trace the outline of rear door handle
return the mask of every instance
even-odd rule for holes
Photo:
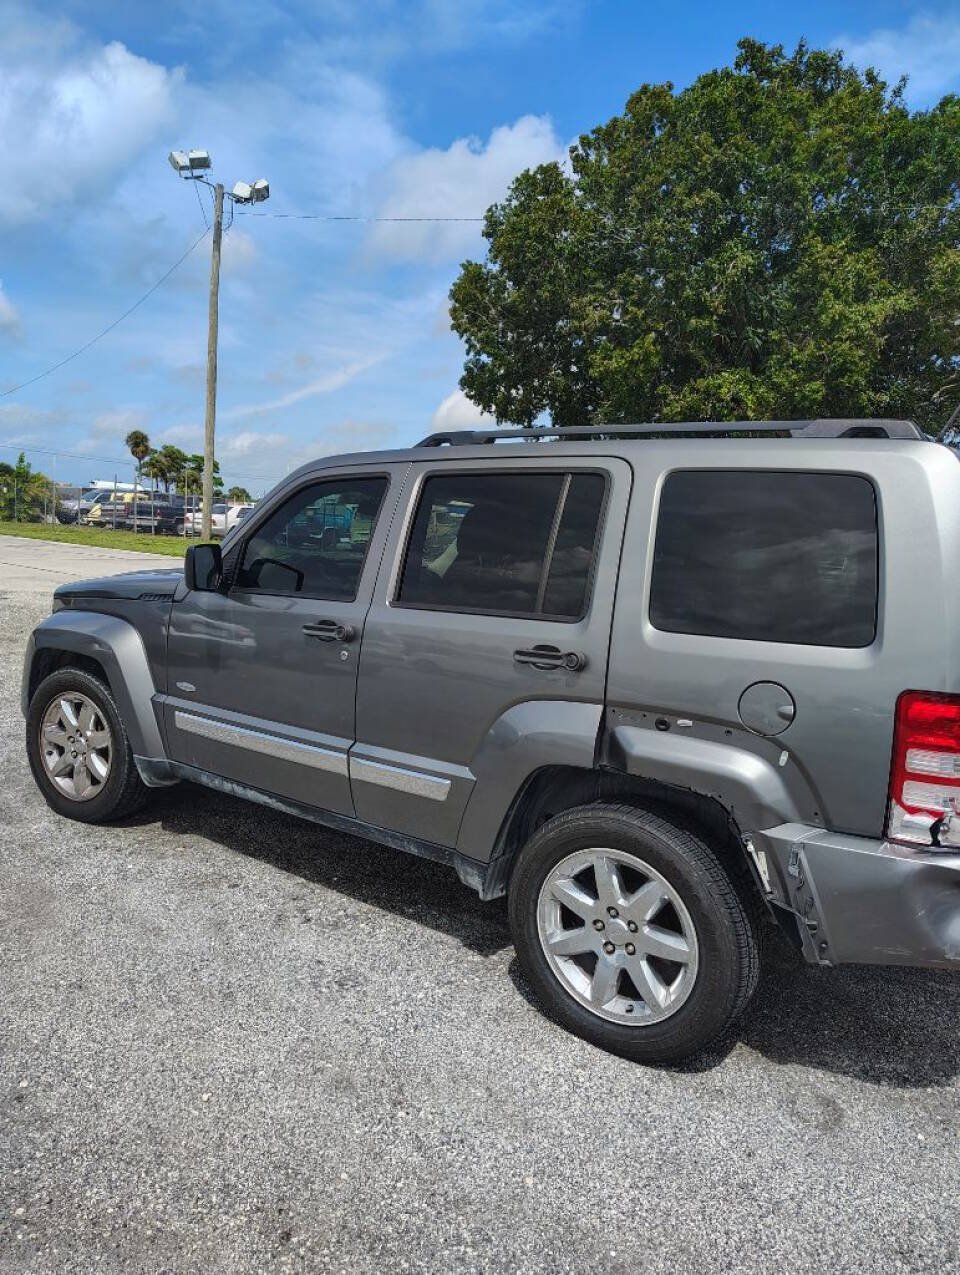
[[[587,656],[575,651],[564,652],[555,646],[543,644],[526,649],[515,650],[513,656],[515,663],[531,666],[542,670],[563,669],[573,672],[581,671],[587,665]]]
[[[307,635],[323,641],[346,643],[352,641],[356,635],[356,631],[353,626],[333,620],[321,620],[305,623],[302,627],[302,632]]]

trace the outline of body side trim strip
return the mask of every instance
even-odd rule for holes
[[[444,802],[450,793],[451,783],[449,779],[406,768],[360,758],[351,757],[349,763],[351,780],[367,782],[430,800]]]
[[[310,766],[320,770],[348,777],[347,754],[248,729],[212,719],[176,710],[174,714],[174,724],[179,729],[198,736],[283,760]]]

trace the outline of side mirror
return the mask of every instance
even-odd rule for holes
[[[186,551],[184,565],[184,583],[189,590],[212,592],[219,591],[222,581],[222,555],[220,545],[212,543],[204,543],[191,546]]]

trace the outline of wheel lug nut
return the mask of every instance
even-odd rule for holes
[[[625,1006],[625,1012],[629,1014],[634,1012],[634,1006],[632,1003]]]
[[[626,943],[625,950],[628,955],[633,956],[636,951],[635,945],[631,943]]]
[[[608,907],[607,910],[609,916],[614,918],[618,916],[618,910],[614,907]]]
[[[628,921],[628,929],[633,933],[637,933],[638,929],[637,923],[633,921]]]
[[[611,942],[608,941],[603,944],[603,949],[605,953],[609,954],[613,954],[615,950],[615,945]]]
[[[596,930],[601,931],[605,928],[604,923],[601,919],[595,919],[593,922],[593,926]]]

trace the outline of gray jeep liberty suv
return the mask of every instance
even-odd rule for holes
[[[182,570],[152,570],[62,586],[27,646],[22,693],[30,766],[52,809],[82,822],[120,818],[142,801],[148,788],[187,779],[450,864],[486,900],[505,894],[522,969],[549,1014],[597,1045],[647,1063],[678,1059],[712,1042],[745,1009],[758,978],[760,930],[772,918],[811,963],[960,964],[960,593],[950,573],[960,560],[960,462],[905,421],[790,421],[438,434],[407,450],[324,458],[288,476],[222,544],[191,547]]]

